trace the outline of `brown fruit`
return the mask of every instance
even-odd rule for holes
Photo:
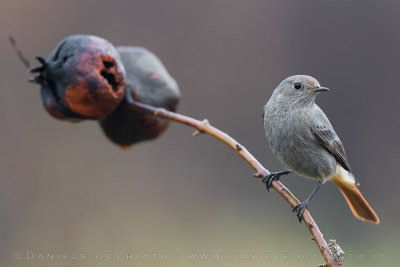
[[[33,73],[38,73],[34,80],[37,83],[41,85],[41,97],[43,105],[50,115],[58,119],[77,121],[84,119],[98,119],[102,118],[110,113],[119,105],[125,94],[125,85],[124,80],[125,74],[125,70],[121,60],[119,54],[112,44],[106,40],[96,36],[86,35],[72,35],[61,41],[46,60],[40,57],[37,57],[42,66],[30,70]]]
[[[155,116],[152,114],[141,112],[132,108],[128,100],[129,98],[146,104],[164,108],[171,111],[175,111],[179,102],[180,92],[177,83],[170,75],[162,63],[153,53],[146,49],[139,47],[127,46],[125,47],[117,47],[126,70],[126,96],[119,107],[109,115],[100,120],[100,125],[104,132],[110,140],[124,148],[126,148],[135,143],[156,138],[162,134],[168,126],[168,121]]]

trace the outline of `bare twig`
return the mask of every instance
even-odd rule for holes
[[[27,69],[31,68],[30,67],[30,63],[29,60],[25,57],[20,49],[19,49],[13,36],[9,36],[9,40],[14,50],[23,64],[24,64]]]
[[[190,117],[148,105],[134,101],[130,101],[134,109],[152,113],[156,116],[190,126],[196,128],[196,130],[193,135],[195,136],[204,133],[209,134],[227,145],[231,148],[245,161],[255,170],[253,177],[262,178],[269,174],[270,172],[262,166],[259,162],[246,148],[224,132],[214,127],[206,120],[200,121]],[[341,266],[341,261],[336,261],[332,254],[328,245],[314,220],[308,210],[305,210],[302,216],[304,222],[311,234],[326,262],[325,266],[332,267],[337,266]],[[271,185],[279,195],[283,198],[293,207],[300,203],[298,200],[281,182],[274,180]]]

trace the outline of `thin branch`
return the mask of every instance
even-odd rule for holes
[[[20,60],[25,66],[28,70],[30,67],[30,63],[28,59],[24,56],[22,52],[17,45],[15,40],[13,36],[9,36],[9,40],[14,50],[18,56]]]
[[[262,178],[270,173],[267,169],[263,167],[259,161],[241,144],[224,132],[214,127],[206,120],[200,121],[190,117],[176,113],[168,111],[162,108],[158,108],[135,101],[130,101],[133,108],[144,112],[152,113],[156,116],[190,126],[197,129],[193,134],[193,136],[199,135],[201,133],[205,133],[214,137],[227,145],[231,148],[246,162],[255,170],[253,177]],[[326,262],[326,265],[321,265],[330,267],[341,266],[341,262],[336,262],[332,255],[328,245],[314,220],[308,210],[305,210],[302,217],[304,222],[311,234]],[[272,186],[278,194],[288,202],[292,208],[299,203],[298,199],[279,181],[273,180]]]

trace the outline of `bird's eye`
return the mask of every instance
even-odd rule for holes
[[[296,81],[293,85],[293,88],[297,90],[299,90],[303,87],[301,83],[297,82]]]

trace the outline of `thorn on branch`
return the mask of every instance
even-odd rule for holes
[[[239,151],[243,150],[243,149],[240,144],[236,144],[236,150]]]
[[[253,173],[253,177],[259,178],[263,178],[266,176],[259,172],[255,172],[257,173]]]
[[[202,124],[206,125],[204,126],[209,126],[210,124],[208,120],[206,119],[205,118],[202,122]]]
[[[201,134],[202,132],[198,130],[197,130],[191,134],[193,135],[191,136],[195,137]]]

